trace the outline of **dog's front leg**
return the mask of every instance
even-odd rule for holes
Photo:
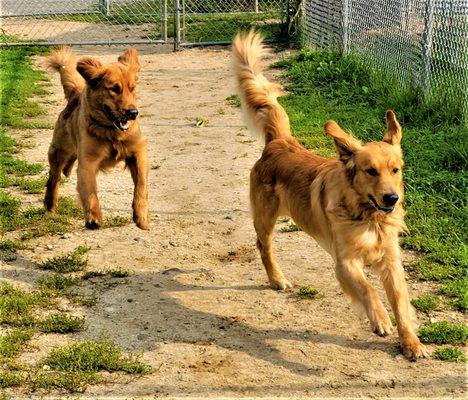
[[[381,278],[394,313],[397,325],[400,341],[404,356],[411,360],[428,356],[428,351],[420,342],[413,329],[412,322],[413,311],[410,302],[402,264],[400,258],[399,249],[391,249],[375,267]]]
[[[133,220],[140,229],[149,229],[149,225],[150,219],[148,205],[148,191],[147,187],[148,179],[148,163],[147,159],[146,146],[141,150],[125,160],[130,171],[134,184],[134,195],[132,207],[133,207]]]
[[[366,280],[363,270],[363,262],[358,259],[342,259],[338,258],[336,265],[336,275],[343,290],[347,295],[351,297],[352,302],[357,304],[363,307],[372,326],[372,330],[378,335],[383,336],[390,334],[392,330],[392,325],[388,313],[382,303],[375,288]]]
[[[97,187],[96,176],[99,164],[99,160],[89,160],[84,157],[80,157],[77,170],[77,189],[79,193],[85,216],[85,226],[89,229],[99,229],[102,225],[102,213],[97,194]]]

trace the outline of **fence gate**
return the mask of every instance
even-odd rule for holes
[[[267,40],[276,41],[280,38],[280,34],[284,32],[284,25],[287,19],[289,1],[280,0],[174,0],[175,26],[175,47],[214,44],[229,44],[238,30],[248,30],[253,27],[262,32]]]
[[[0,12],[1,24],[0,45],[18,45],[37,44],[46,45],[69,44],[89,45],[96,44],[126,44],[149,43],[166,43],[168,36],[168,12],[172,10],[168,5],[168,0],[0,0]]]

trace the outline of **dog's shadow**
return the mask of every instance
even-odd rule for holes
[[[126,350],[141,351],[153,351],[164,343],[212,344],[223,348],[245,353],[249,356],[287,369],[293,373],[305,376],[321,375],[321,369],[308,366],[296,361],[286,359],[276,347],[269,343],[278,340],[298,341],[318,344],[330,344],[342,347],[344,352],[349,348],[363,350],[371,349],[386,352],[393,356],[399,353],[396,343],[372,341],[361,342],[347,339],[343,336],[317,332],[304,329],[291,330],[285,329],[261,329],[253,327],[239,319],[197,310],[187,306],[179,298],[178,293],[186,292],[234,290],[245,291],[270,291],[270,287],[250,285],[227,286],[205,286],[180,283],[180,279],[195,274],[203,275],[209,271],[204,269],[184,270],[177,268],[170,268],[161,272],[133,273],[125,281],[113,280],[114,284],[106,288],[109,278],[97,277],[82,284],[82,288],[98,290],[98,303],[93,308],[84,308],[88,329],[74,336],[85,339],[107,337],[122,345]],[[3,270],[3,278],[19,281],[23,280],[29,284],[33,283],[43,272],[36,269],[31,261],[20,256],[10,263],[16,268]]]

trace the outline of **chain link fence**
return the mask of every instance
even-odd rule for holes
[[[113,44],[136,43],[163,43],[167,41],[169,13],[167,0],[19,0],[1,0],[0,12],[2,33],[0,45],[27,44],[42,44],[46,45],[67,44]]]
[[[222,1],[212,0],[180,0],[175,3],[179,6],[180,17],[179,35],[181,46],[188,45],[224,43],[230,43],[232,39],[239,30],[248,30],[253,27],[262,32],[267,40],[276,41],[280,39],[286,19],[288,2],[283,0],[226,0]]]
[[[303,20],[302,39],[305,47],[340,50],[344,53],[359,54],[364,61],[396,77],[403,83],[410,82],[424,89],[428,94],[449,96],[458,99],[463,108],[463,113],[466,117],[468,109],[468,0],[305,0],[303,4]]]
[[[275,40],[279,38],[287,9],[287,1],[281,0],[100,0],[0,0],[1,30],[0,45],[39,44],[49,45],[64,44],[81,44],[163,43],[172,42],[177,50],[180,46],[203,44],[221,44],[230,42],[238,30],[245,30],[254,27],[264,32],[267,39]]]

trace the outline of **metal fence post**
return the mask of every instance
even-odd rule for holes
[[[174,0],[174,51],[178,51],[180,48],[180,1],[178,0]]]
[[[103,12],[108,18],[111,14],[110,9],[110,4],[111,0],[99,0],[101,12]]]
[[[426,94],[428,94],[430,90],[431,69],[432,47],[433,36],[434,14],[434,0],[427,0],[426,4],[424,24],[424,29],[422,37],[423,66],[423,88]]]
[[[258,0],[254,0],[254,7],[255,13],[258,13],[259,11]]]
[[[167,42],[168,38],[168,21],[167,4],[167,0],[163,0],[162,3],[162,28],[161,39],[165,42]]]
[[[350,4],[349,4],[351,0],[343,0],[342,9],[342,51],[343,55],[347,55],[349,52],[349,12]]]

